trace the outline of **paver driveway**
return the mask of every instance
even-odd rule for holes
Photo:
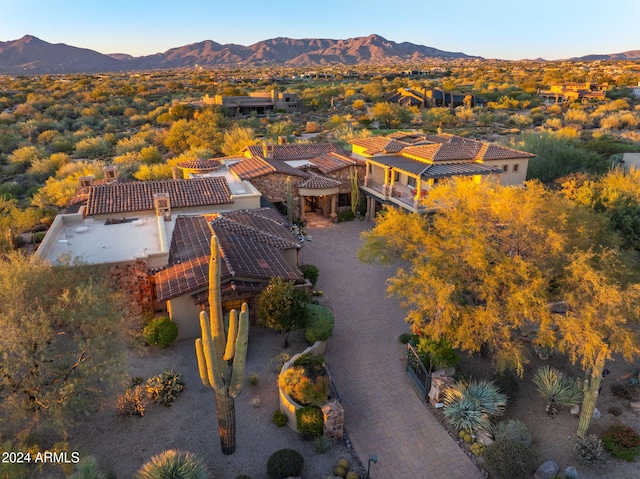
[[[316,288],[325,292],[324,297],[333,307],[336,318],[336,326],[328,344],[326,359],[345,408],[346,428],[357,452],[366,467],[369,458],[375,453],[379,462],[371,465],[371,477],[379,479],[474,479],[483,477],[481,473],[420,401],[404,370],[404,350],[398,340],[398,335],[409,330],[403,315],[396,302],[386,296],[385,280],[394,270],[378,265],[361,265],[357,258],[360,233],[370,227],[372,223],[357,221],[308,230],[313,239],[302,250],[301,261],[319,266],[320,276]]]

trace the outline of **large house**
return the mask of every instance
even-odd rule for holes
[[[229,168],[239,179],[249,181],[262,193],[263,197],[285,211],[289,188],[294,205],[294,216],[304,220],[306,213],[312,212],[317,215],[328,217],[335,220],[340,209],[350,207],[351,189],[350,176],[355,168],[358,172],[361,183],[364,171],[364,161],[353,158],[346,152],[330,143],[285,144],[267,144],[248,147],[242,160],[235,159]]]
[[[352,157],[365,161],[366,165],[364,184],[361,188],[367,198],[367,217],[370,218],[386,204],[398,206],[412,212],[425,212],[420,200],[431,188],[444,179],[459,176],[471,177],[478,180],[484,176],[492,176],[499,180],[502,185],[519,185],[525,181],[529,159],[536,155],[479,141],[448,134],[395,133],[389,136],[364,138],[352,141]]]
[[[387,94],[384,97],[385,101],[392,103],[397,103],[404,107],[414,106],[420,108],[445,107],[451,107],[451,108],[463,106],[468,108],[486,105],[486,100],[471,94],[449,92],[438,89],[432,89],[398,88],[397,90]]]
[[[577,101],[584,101],[597,100],[601,101],[606,99],[607,84],[597,84],[589,82],[578,83],[573,82],[569,83],[552,84],[549,90],[542,90],[538,92],[538,96],[544,101],[548,103],[559,103]]]
[[[298,100],[296,94],[291,92],[279,92],[275,89],[270,92],[252,92],[245,96],[230,96],[216,95],[212,97],[206,95],[203,100],[204,104],[209,105],[218,105],[233,111],[239,115],[246,115],[254,112],[258,114],[265,114],[270,112],[277,113],[277,112],[290,113],[297,112],[299,108]]]
[[[306,283],[298,267],[298,251],[301,247],[299,240],[291,233],[283,217],[271,208],[261,208],[208,215],[178,217],[171,243],[168,265],[156,273],[154,278],[157,300],[166,304],[170,317],[179,325],[180,337],[190,337],[199,335],[199,310],[207,302],[208,282],[208,267],[210,255],[210,243],[212,235],[217,236],[221,255],[221,287],[223,312],[241,308],[243,301],[248,303],[251,317],[255,318],[257,310],[256,297],[266,286],[272,277],[281,277],[301,285]]]

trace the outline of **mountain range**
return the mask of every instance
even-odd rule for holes
[[[386,64],[404,62],[419,62],[433,58],[450,59],[460,59],[479,58],[459,52],[449,52],[407,42],[397,43],[374,34],[367,37],[359,37],[340,40],[328,39],[295,39],[280,37],[259,42],[249,46],[233,44],[220,44],[210,40],[171,49],[163,53],[139,57],[123,54],[106,55],[92,50],[61,44],[52,44],[30,35],[14,41],[0,42],[0,74],[25,75],[105,72],[179,68],[188,67],[284,65],[293,66],[341,64],[345,65],[368,64]],[[572,60],[611,59],[640,59],[640,50],[610,55],[599,55],[577,58]]]

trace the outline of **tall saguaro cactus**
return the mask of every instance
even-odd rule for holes
[[[235,451],[235,412],[234,399],[241,393],[244,383],[248,336],[248,308],[245,302],[238,317],[236,310],[231,310],[228,331],[226,335],[222,313],[220,283],[220,257],[217,238],[213,236],[211,242],[211,255],[209,265],[209,314],[205,311],[200,312],[200,323],[203,337],[196,339],[195,345],[200,376],[204,385],[214,389],[219,433],[223,454],[230,455]]]

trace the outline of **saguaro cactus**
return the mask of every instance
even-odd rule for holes
[[[209,265],[209,314],[205,311],[200,312],[200,323],[202,331],[202,338],[197,338],[195,344],[200,376],[204,385],[214,389],[219,433],[223,454],[232,454],[235,450],[235,415],[234,398],[240,394],[243,388],[248,340],[248,307],[244,302],[239,317],[234,309],[230,313],[228,333],[225,333],[221,302],[220,279],[220,257],[217,238],[213,236],[211,242],[211,255]]]

